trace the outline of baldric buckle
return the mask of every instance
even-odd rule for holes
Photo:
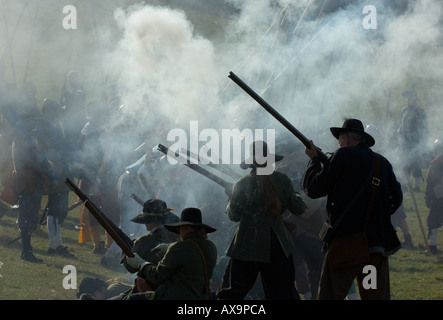
[[[377,187],[380,185],[380,179],[373,177],[372,182],[373,185]]]

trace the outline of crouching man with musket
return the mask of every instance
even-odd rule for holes
[[[155,300],[205,300],[211,297],[209,286],[209,282],[212,276],[212,273],[217,261],[217,249],[214,243],[207,238],[207,234],[217,230],[202,223],[202,212],[197,208],[185,208],[182,212],[179,222],[169,224],[165,224],[165,228],[179,235],[181,240],[170,244],[164,256],[158,264],[146,261],[137,254],[133,257],[126,257],[127,264],[138,270],[138,275],[151,283],[159,285],[155,291],[149,291],[142,295],[142,299]]]
[[[149,233],[138,238],[134,241],[134,245],[132,251],[140,256],[144,260],[157,264],[162,258],[170,244],[179,240],[179,236],[175,233],[171,232],[165,228],[164,224],[178,222],[179,218],[171,212],[173,208],[168,208],[165,202],[159,199],[151,199],[143,203],[143,208],[142,213],[131,219],[132,222],[144,224]],[[124,300],[136,298],[135,294],[142,293],[149,291],[156,291],[157,285],[149,282],[138,275],[133,287],[116,298]],[[137,273],[139,270],[133,267],[127,261],[128,257],[124,255],[121,262],[129,273]]]

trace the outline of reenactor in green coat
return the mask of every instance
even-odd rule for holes
[[[143,209],[142,213],[131,219],[132,222],[144,224],[149,232],[135,240],[132,251],[147,261],[158,263],[161,259],[165,251],[160,249],[162,246],[158,248],[160,250],[151,250],[160,245],[169,244],[178,240],[178,236],[165,228],[163,224],[178,222],[179,218],[171,212],[173,208],[168,208],[165,202],[159,199],[150,199],[144,203]],[[125,267],[129,272],[134,273],[138,271],[132,268],[127,264],[125,258],[122,261]]]
[[[212,273],[217,261],[217,250],[216,246],[206,235],[217,230],[202,223],[202,214],[199,208],[186,208],[182,211],[180,221],[172,224],[165,224],[165,228],[179,235],[181,240],[171,244],[168,248],[164,256],[158,264],[146,261],[137,254],[132,258],[126,257],[126,262],[134,268],[138,269],[138,275],[151,283],[159,285],[155,291],[146,292],[144,299],[161,300],[199,300],[210,299],[209,282],[212,276]]]
[[[144,203],[143,209],[142,213],[130,220],[133,222],[145,225],[148,233],[135,239],[132,251],[140,256],[144,260],[157,264],[162,258],[169,244],[175,242],[179,239],[178,235],[167,230],[164,226],[165,223],[171,223],[179,221],[179,218],[171,212],[173,208],[168,208],[165,202],[159,199],[150,199]],[[133,288],[125,292],[120,298],[129,300],[131,295],[155,289],[156,285],[145,281],[142,277],[136,277]],[[133,268],[126,260],[127,256],[123,256],[121,262],[129,273],[137,273],[139,268]]]
[[[242,169],[251,168],[251,172],[238,180],[234,185],[226,211],[227,216],[231,221],[239,222],[238,227],[227,251],[228,261],[220,287],[217,292],[217,298],[223,300],[233,299],[240,300],[244,299],[255,283],[258,276],[260,274],[266,299],[301,299],[294,285],[294,267],[292,253],[295,248],[293,240],[289,231],[285,226],[282,215],[288,211],[292,214],[298,216],[302,215],[307,208],[300,194],[296,192],[290,179],[286,174],[276,171],[266,175],[259,174],[258,168],[272,165],[268,163],[261,163],[255,158],[261,155],[255,151],[262,150],[264,158],[271,154],[265,141],[256,141],[250,146],[252,158],[244,161],[241,165]],[[283,156],[275,154],[272,158],[276,161],[282,160]]]

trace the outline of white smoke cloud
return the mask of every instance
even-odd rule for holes
[[[150,113],[154,118],[158,115],[166,116],[181,122],[199,117],[216,96],[218,88],[216,66],[216,58],[213,45],[209,40],[194,34],[193,26],[186,17],[183,11],[170,9],[166,7],[140,6],[132,6],[128,10],[118,9],[115,13],[116,22],[123,30],[123,36],[117,47],[110,55],[112,71],[117,74],[121,89],[125,92],[123,102],[130,109]],[[140,110],[141,105],[146,109]]]
[[[341,1],[327,4],[322,1],[271,1],[267,0],[241,1],[226,1],[235,8],[223,19],[224,38],[206,38],[197,32],[192,21],[184,11],[167,6],[142,4],[115,10],[114,18],[122,33],[121,39],[108,56],[111,68],[108,72],[117,77],[122,89],[124,102],[129,112],[150,114],[148,126],[164,116],[173,125],[186,130],[190,121],[199,120],[201,129],[207,126],[220,131],[226,128],[275,128],[278,134],[289,135],[288,131],[226,76],[232,70],[292,123],[326,151],[335,151],[336,142],[327,129],[331,126],[340,126],[344,117],[360,118],[365,124],[375,123],[381,128],[391,121],[396,125],[400,120],[400,110],[405,104],[400,92],[413,88],[419,91],[430,115],[430,128],[435,124],[435,105],[443,95],[432,86],[427,88],[426,84],[441,81],[442,75],[438,63],[442,61],[441,42],[441,2],[436,0],[421,0],[398,6],[381,1],[373,1],[371,7],[376,9],[377,29],[365,29],[363,22],[368,13],[363,12],[366,1]],[[186,3],[181,2],[182,7],[186,8]]]

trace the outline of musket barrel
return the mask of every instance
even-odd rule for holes
[[[80,199],[91,213],[96,219],[99,223],[108,233],[125,254],[130,257],[134,257],[134,253],[132,252],[133,242],[128,236],[107,217],[100,210],[68,177],[65,182],[71,189]]]
[[[212,163],[207,159],[202,159],[205,160],[207,166],[211,167],[227,175],[236,180],[240,179],[242,177],[239,175],[228,166],[217,164]],[[199,161],[202,161],[201,156],[194,153],[186,149],[181,148],[181,151],[186,153],[188,157],[191,157]]]
[[[304,144],[306,148],[310,149],[310,143],[308,138],[307,138],[288,121],[253,90],[236,75],[232,72],[230,72],[228,77],[230,78],[247,93],[263,107],[267,111],[293,134]],[[322,163],[326,163],[327,159],[326,155],[319,148],[315,147]]]
[[[133,193],[129,196],[131,196],[131,198],[135,200],[139,205],[143,206],[144,204],[143,200],[134,193]]]
[[[188,163],[187,164],[187,160],[175,153],[176,156],[179,156],[181,161],[178,162],[182,164],[199,173],[209,179],[215,182],[226,189],[227,188],[231,188],[233,184],[219,177],[207,170],[196,164]],[[158,150],[168,156],[168,152],[172,152],[170,149],[165,146],[161,144],[157,146]]]

